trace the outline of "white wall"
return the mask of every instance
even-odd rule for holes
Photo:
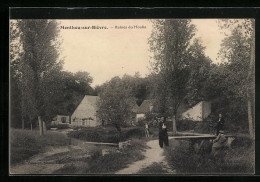
[[[203,101],[203,119],[207,118],[211,113],[211,103],[209,102]]]
[[[138,119],[141,118],[145,118],[145,114],[136,114],[136,118]]]
[[[184,119],[189,119],[195,121],[203,121],[202,113],[203,103],[204,102],[200,102],[193,107],[189,109],[185,112],[183,113],[181,118]]]

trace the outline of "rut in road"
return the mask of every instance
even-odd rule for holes
[[[116,174],[137,174],[140,170],[145,168],[155,163],[161,163],[167,171],[168,173],[173,174],[175,173],[175,171],[171,169],[165,159],[165,157],[163,154],[163,149],[159,147],[159,145],[158,140],[152,140],[147,142],[147,146],[149,147],[144,153],[145,158],[143,160],[137,161],[129,165],[128,167],[118,171]]]

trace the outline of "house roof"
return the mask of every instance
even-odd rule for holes
[[[147,113],[150,112],[150,107],[153,107],[153,103],[152,100],[144,100],[140,106],[137,105],[137,104],[133,107],[132,111],[135,113],[139,114],[143,113]]]
[[[84,97],[72,115],[72,117],[86,117],[86,118],[90,116],[91,115],[93,115],[93,111],[95,114],[98,108],[97,104],[99,99],[99,98],[100,97],[96,96],[85,95]],[[92,114],[90,113],[91,111],[92,113]]]
[[[90,103],[94,108],[95,106],[95,109],[97,109],[97,105],[99,98],[98,96],[85,95],[81,103],[82,104]]]

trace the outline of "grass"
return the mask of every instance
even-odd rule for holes
[[[108,127],[104,128],[100,127],[90,128],[91,127],[87,128],[79,128],[78,130],[69,132],[68,135],[69,137],[78,139],[91,142],[99,142],[116,143],[120,141],[124,141],[133,138],[140,138],[144,137],[144,129],[141,127],[132,127],[122,128],[122,133],[120,137],[119,134],[115,128],[113,127]]]
[[[195,152],[189,149],[189,145],[188,141],[179,141],[173,140],[170,142],[171,144],[165,151],[166,158],[171,166],[175,169],[178,174],[254,174],[254,145],[247,142],[243,139],[238,139],[238,143],[240,143],[240,145],[235,144],[231,149],[226,149],[226,155],[218,158],[213,157],[207,149],[196,154]]]
[[[153,163],[153,164],[145,168],[140,170],[138,173],[139,174],[168,174],[168,171],[164,168],[163,164],[159,163]]]
[[[102,148],[101,147],[97,147],[91,151],[91,157],[85,158],[80,161],[76,162],[72,159],[71,163],[67,164],[62,168],[54,172],[54,174],[102,174],[100,173],[107,174],[112,174],[121,169],[127,167],[127,165],[133,162],[140,160],[144,158],[142,151],[145,150],[146,146],[144,141],[139,139],[133,139],[130,144],[133,144],[123,151],[119,151],[115,150],[112,152],[106,155],[102,156],[101,152]]]
[[[70,139],[62,134],[51,132],[47,132],[45,136],[40,136],[38,131],[34,131],[17,129],[11,129],[10,132],[10,159],[11,165],[13,165],[23,161],[30,158],[32,156],[45,151],[47,147],[52,146],[64,146],[69,144],[70,143]]]
[[[48,131],[44,137],[40,137],[38,131],[14,129],[11,130],[11,165],[17,164],[37,154],[46,152],[49,146],[64,146],[71,145],[69,151],[61,152],[46,156],[38,160],[41,162],[46,162],[46,164],[63,164],[63,167],[53,172],[55,174],[98,174],[103,173],[112,174],[121,169],[127,167],[128,164],[143,159],[144,157],[142,153],[146,147],[146,140],[139,135],[134,136],[136,129],[134,128],[125,128],[124,131],[125,136],[132,138],[131,145],[126,148],[119,151],[117,147],[112,147],[100,145],[82,145],[82,143],[74,139],[68,137],[62,133]],[[106,149],[110,151],[107,155],[102,155],[102,150]],[[107,133],[113,133],[114,129],[110,128]],[[90,128],[96,131],[103,129],[99,128]],[[139,132],[140,129],[136,128]]]

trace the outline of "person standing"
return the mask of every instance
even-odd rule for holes
[[[218,136],[219,135],[219,131],[222,130],[224,130],[224,125],[225,121],[222,115],[222,113],[219,113],[219,115],[217,123],[217,130],[216,135]]]
[[[162,149],[163,147],[163,145],[168,146],[169,146],[168,137],[166,122],[166,118],[164,117],[165,118],[161,118],[159,125],[159,145]]]
[[[148,139],[149,137],[149,126],[147,122],[145,124],[145,135]]]

